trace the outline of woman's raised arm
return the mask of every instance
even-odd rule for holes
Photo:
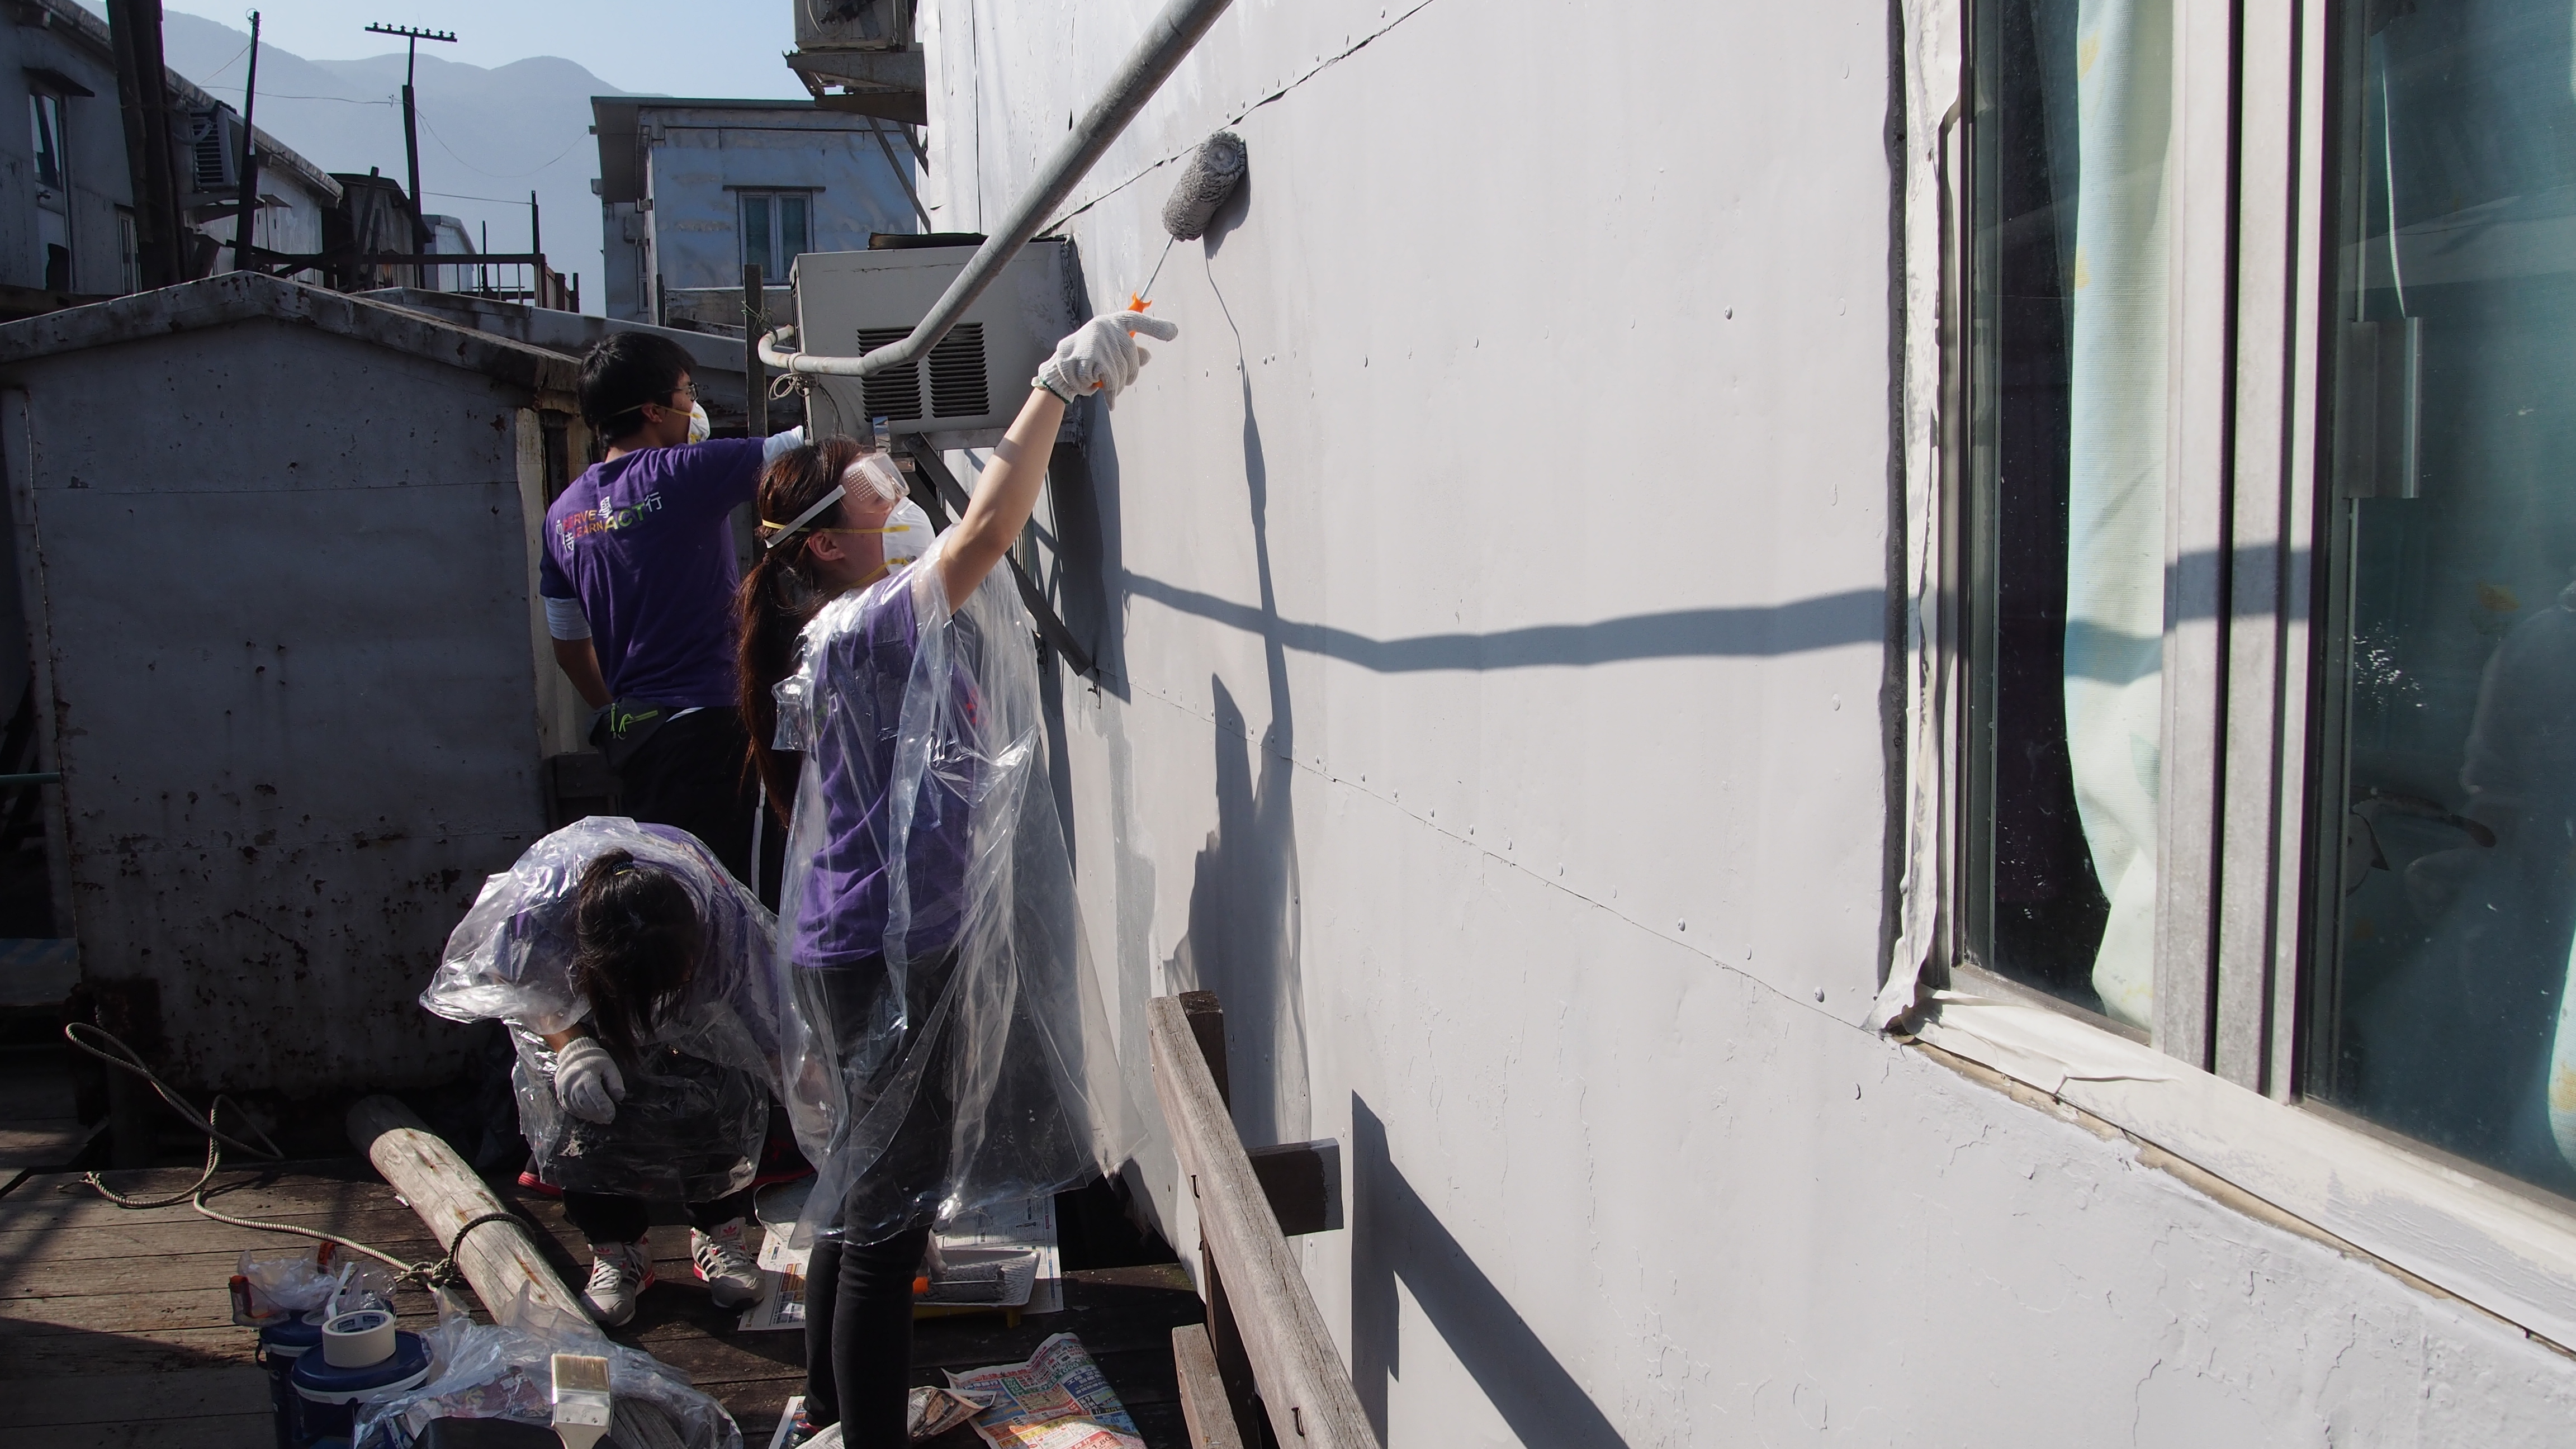
[[[979,478],[973,498],[962,519],[943,539],[937,566],[951,607],[966,598],[1002,559],[1032,514],[1067,402],[1088,393],[1101,392],[1112,397],[1133,381],[1149,354],[1134,341],[1137,332],[1165,341],[1178,335],[1175,324],[1131,311],[1095,318],[1064,339],[1033,380],[1029,397]]]

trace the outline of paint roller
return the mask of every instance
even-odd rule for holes
[[[1131,309],[1142,311],[1151,305],[1148,296],[1172,245],[1180,240],[1195,240],[1204,235],[1216,212],[1230,199],[1246,175],[1247,151],[1242,139],[1230,131],[1218,131],[1197,146],[1163,208],[1160,219],[1170,238],[1144,288],[1131,296]]]

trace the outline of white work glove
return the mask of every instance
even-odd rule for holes
[[[1052,357],[1040,366],[1034,381],[1069,403],[1096,391],[1112,399],[1134,380],[1149,354],[1130,333],[1142,333],[1162,341],[1177,337],[1177,325],[1131,310],[1093,319],[1060,341]]]
[[[621,1073],[612,1057],[597,1040],[587,1037],[575,1037],[558,1051],[555,1084],[559,1101],[571,1114],[593,1123],[606,1124],[615,1119],[618,1104],[626,1093]]]

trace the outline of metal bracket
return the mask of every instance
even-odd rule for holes
[[[1042,638],[1071,664],[1079,677],[1094,676],[1097,665],[1091,653],[1076,639],[1015,555],[1005,554],[1019,593]],[[933,497],[925,502],[938,504],[962,517],[972,500],[947,467],[938,449],[922,434],[904,434],[895,441],[899,450],[909,455],[923,476],[933,484]],[[936,506],[927,511],[942,512]]]

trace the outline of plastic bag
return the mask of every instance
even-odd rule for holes
[[[496,1018],[508,1023],[518,1059],[512,1075],[522,1126],[540,1175],[560,1187],[669,1200],[712,1201],[748,1185],[756,1173],[767,1130],[768,1095],[781,1092],[779,974],[772,958],[776,919],[687,831],[615,817],[589,817],[541,839],[506,873],[492,876],[449,939],[441,966],[420,1000],[427,1010],[457,1022]],[[611,1124],[590,1124],[562,1110],[554,1089],[556,1058],[543,1037],[581,1023],[591,1008],[573,981],[574,913],[580,879],[593,860],[616,848],[672,873],[688,887],[706,934],[700,961],[685,996],[667,1011],[637,1065],[623,1073],[627,1094]],[[822,1124],[805,1124],[799,1132],[827,1133]]]
[[[376,1261],[339,1258],[337,1245],[326,1242],[307,1248],[243,1250],[231,1282],[234,1322],[241,1326],[265,1326],[304,1314],[328,1315],[374,1307],[391,1309],[396,1278],[392,1269]]]
[[[920,564],[825,606],[803,633],[799,670],[780,686],[780,747],[806,751],[782,884],[783,1072],[803,1148],[819,1174],[794,1240],[801,1247],[819,1234],[868,1243],[978,1207],[1050,1194],[1110,1169],[1134,1144],[1136,1116],[1121,1085],[1076,903],[1068,853],[1049,783],[1031,623],[1005,575],[997,572],[948,614],[935,569],[942,541]]]
[[[690,1386],[685,1376],[645,1352],[608,1340],[588,1319],[538,1312],[524,1293],[497,1313],[503,1323],[475,1324],[443,1293],[439,1326],[425,1335],[434,1351],[432,1375],[418,1389],[361,1409],[353,1441],[357,1449],[408,1449],[434,1418],[506,1419],[540,1426],[552,1423],[551,1358],[557,1352],[606,1357],[621,1426],[644,1404],[667,1420],[687,1449],[743,1449],[739,1428],[719,1402]],[[613,1430],[617,1442],[639,1442]]]

